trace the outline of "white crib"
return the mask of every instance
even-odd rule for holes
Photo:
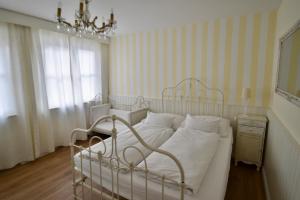
[[[113,103],[107,104],[103,104],[92,106],[90,108],[90,119],[91,125],[98,119],[105,116],[109,115],[110,116],[115,115],[120,117],[124,119],[132,126],[136,124],[146,117],[148,109],[148,105],[147,104],[142,96],[138,96],[133,104],[124,105],[126,104],[118,104],[111,102]],[[112,125],[111,120],[107,119],[108,120],[102,121],[103,122],[97,124],[93,129],[94,132],[103,133],[101,134],[111,135],[112,133]],[[119,133],[127,128],[123,123],[117,122],[116,123],[115,125]]]

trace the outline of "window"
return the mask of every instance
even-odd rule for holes
[[[81,84],[82,93],[84,102],[87,102],[93,99],[96,95],[95,85],[97,84],[96,81],[96,72],[95,67],[96,69],[95,62],[95,52],[88,50],[79,49],[78,51],[79,63],[80,70]]]
[[[85,39],[81,39],[73,37],[69,38],[67,35],[41,30],[40,31],[41,46],[43,54],[43,65],[44,69],[48,104],[49,109],[54,108],[63,108],[82,104],[83,102],[87,102],[93,99],[96,94],[100,92],[101,88],[101,46],[94,41]]]
[[[47,92],[48,102],[48,107],[50,108],[65,107],[73,105],[73,97],[72,84],[70,68],[70,62],[69,49],[62,47],[52,47],[50,46],[45,48],[45,75]]]
[[[10,60],[9,43],[8,30],[6,26],[0,25],[0,38],[1,36],[0,45],[0,117],[5,117],[13,115],[17,114],[16,113],[16,109],[14,95],[13,89],[13,85],[11,73],[11,64]]]

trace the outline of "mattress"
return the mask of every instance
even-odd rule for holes
[[[229,171],[230,167],[230,163],[232,148],[233,137],[232,132],[231,126],[228,130],[228,137],[220,137],[219,145],[210,165],[197,193],[189,194],[185,194],[185,199],[190,200],[197,200],[201,199],[206,200],[223,200],[225,196],[227,185]],[[133,175],[133,183],[134,187],[133,192],[134,199],[145,199],[145,179],[135,173]],[[130,199],[131,197],[130,177],[130,173],[125,174],[121,173],[119,175],[119,194],[124,197]],[[161,199],[161,184],[148,180],[148,199]],[[105,167],[102,167],[102,182],[103,186],[109,190],[111,190],[111,170]],[[165,187],[165,200],[176,200],[180,198],[179,191],[172,188]],[[92,174],[94,182],[100,184],[99,168],[98,164],[92,161]],[[83,160],[83,172],[87,177],[91,177],[90,176],[89,160]],[[80,167],[80,161],[79,157],[75,157],[75,166]],[[116,185],[115,188],[116,191]]]

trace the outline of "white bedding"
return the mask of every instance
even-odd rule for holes
[[[202,181],[198,192],[194,194],[190,195],[185,195],[185,200],[201,200],[199,199],[208,200],[223,200],[225,196],[226,189],[230,165],[233,138],[232,135],[232,129],[231,127],[227,129],[227,137],[219,137],[219,144],[215,154],[204,177]],[[142,200],[145,199],[145,179],[138,175],[134,174],[134,191],[134,199],[138,199]],[[119,181],[120,183],[119,194],[129,199],[130,199],[130,174],[119,174]],[[161,185],[151,181],[148,181],[148,199],[161,199]],[[107,189],[111,189],[111,171],[106,168],[102,168],[102,176],[103,184]],[[165,188],[165,200],[175,200],[179,199],[178,191],[171,188]],[[99,168],[97,163],[93,161],[92,165],[93,179],[96,183],[100,184]],[[83,160],[83,164],[84,174],[89,177],[89,160]],[[75,159],[75,164],[79,169],[80,165],[80,160],[78,156]]]
[[[152,147],[157,148],[167,140],[173,133],[173,129],[169,128],[149,126],[141,123],[134,126],[135,129],[144,141]],[[123,162],[123,152],[124,148],[130,146],[134,146],[138,148],[143,152],[144,156],[148,156],[151,152],[151,150],[147,149],[143,146],[140,143],[134,134],[128,129],[119,133],[117,137],[117,153]],[[92,152],[99,152],[100,150],[103,154],[105,151],[104,157],[110,155],[112,151],[112,138],[110,137],[104,141],[105,143],[105,147],[102,142],[96,144],[91,147]],[[125,154],[127,161],[131,162],[134,164],[138,164],[143,158],[139,153],[139,152],[133,149],[128,149]],[[87,150],[82,152],[84,158],[89,158],[89,154]],[[93,160],[97,160],[97,153],[91,153]],[[74,156],[79,156],[79,153]],[[106,145],[106,151],[104,150]]]
[[[180,162],[184,170],[185,174],[185,179],[186,189],[193,193],[197,193],[201,182],[204,177],[214,155],[217,149],[219,141],[219,133],[209,133],[197,130],[193,130],[186,128],[180,128],[159,148],[174,155]],[[164,175],[166,177],[179,183],[180,183],[180,174],[179,169],[173,160],[166,156],[160,154],[155,152],[150,155],[146,158],[148,169],[150,170],[149,177],[157,181],[161,181],[160,177]],[[145,167],[144,161],[137,166],[144,169]],[[169,186],[173,186],[173,184],[168,180]],[[177,183],[175,188],[178,188]]]

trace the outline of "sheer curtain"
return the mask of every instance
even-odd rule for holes
[[[101,93],[101,45],[97,42],[85,39],[70,37],[64,34],[41,30],[32,30],[33,42],[32,54],[34,83],[35,93],[37,105],[37,112],[35,122],[35,147],[37,156],[53,151],[56,146],[65,145],[69,145],[71,131],[75,128],[86,128],[88,114],[84,108],[85,103],[89,102],[96,94]],[[77,139],[86,139],[85,135],[83,137]]]
[[[28,42],[28,38],[30,35],[30,29],[21,26],[11,25],[0,23],[0,105],[0,169],[3,169],[12,167],[18,163],[34,159],[34,153],[32,143],[32,126],[30,119],[33,113],[32,100],[33,93],[30,81],[31,80],[30,61],[27,54]]]
[[[54,151],[56,146],[66,146],[69,144],[71,131],[76,128],[86,128],[87,114],[84,108],[91,99],[98,93],[103,93],[103,82],[106,88],[106,84],[108,75],[103,73],[107,73],[108,50],[98,42],[89,40],[70,37],[64,34],[42,30],[38,30],[16,25],[0,23],[0,136],[0,169],[10,168],[21,162],[28,161]],[[107,57],[102,60],[102,49]],[[85,136],[76,139],[87,139]],[[105,82],[101,79],[105,76]],[[104,72],[102,66],[106,67]]]
[[[101,74],[101,44],[96,42],[92,40],[79,38],[75,37],[70,37],[70,47],[71,57],[72,73],[74,88],[78,90],[77,93],[81,93],[81,95],[76,96],[75,102],[88,102],[93,99],[96,95],[102,91]]]
[[[83,104],[81,91],[72,84],[72,73],[70,60],[69,43],[69,39],[67,35],[43,30],[32,30],[33,47],[32,50],[32,68],[34,79],[35,97],[37,112],[35,122],[35,129],[34,133],[36,154],[40,156],[50,152],[54,151],[56,146],[65,146],[69,144],[71,131],[75,128],[86,128],[86,119]],[[78,139],[86,139],[84,137]]]

